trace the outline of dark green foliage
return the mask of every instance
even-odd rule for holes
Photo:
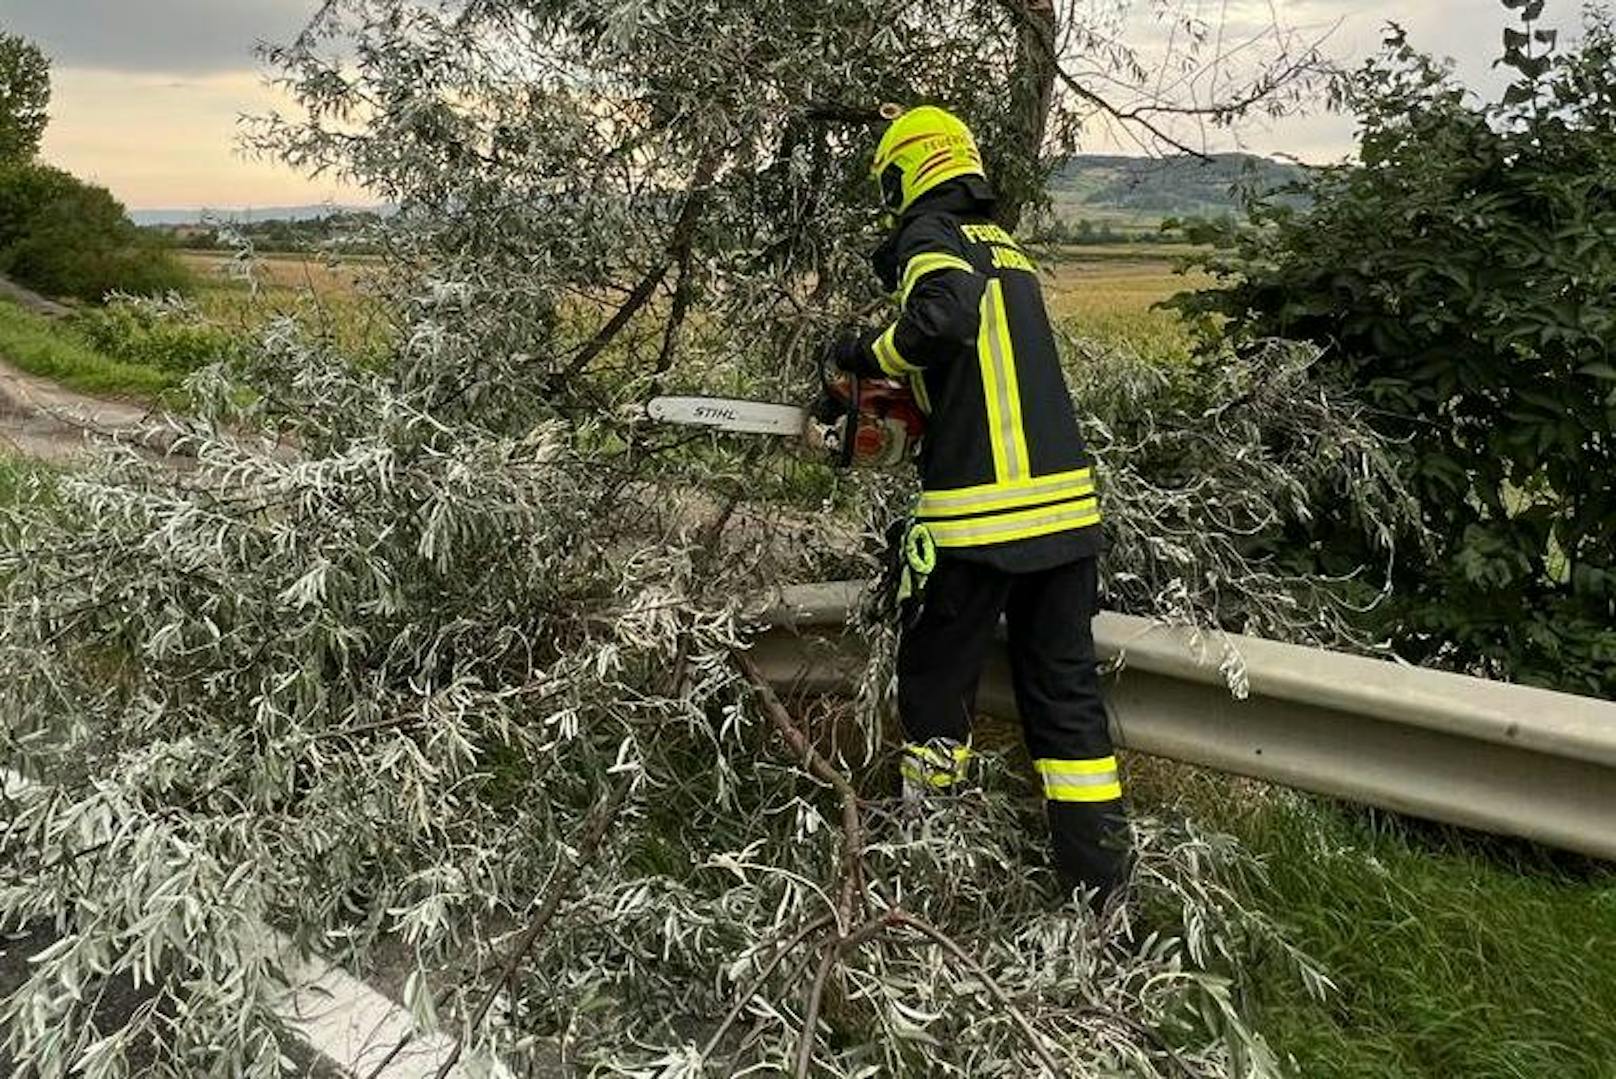
[[[0,162],[27,162],[36,155],[48,120],[47,109],[50,97],[49,61],[36,45],[17,35],[0,33]]]
[[[72,175],[62,170],[43,165],[24,163],[0,164],[0,253],[8,250],[27,236],[33,220],[46,208],[59,200],[70,197],[80,184]]]
[[[1312,210],[1260,201],[1248,226],[1202,228],[1196,237],[1223,246],[1204,263],[1221,280],[1216,288],[1178,296],[1173,304],[1244,343],[1280,335],[1327,345],[1327,369],[1378,410],[1379,426],[1399,441],[1402,471],[1423,508],[1430,543],[1404,535],[1393,602],[1379,612],[1385,631],[1410,658],[1574,691],[1616,696],[1616,66],[1616,17],[1590,8],[1584,41],[1574,50],[1555,52],[1553,34],[1533,28],[1542,4],[1530,3],[1522,30],[1507,30],[1505,64],[1518,75],[1498,103],[1476,103],[1437,65],[1394,32],[1383,51],[1343,87],[1343,103],[1361,119],[1361,164],[1321,170],[1305,183]],[[1327,569],[1359,564],[1363,551],[1352,523],[1329,517],[1295,538],[1297,552]]]
[[[183,304],[177,305],[115,301],[103,306],[78,312],[72,319],[74,326],[93,348],[122,362],[155,368],[167,372],[187,374],[206,365],[236,357],[242,349],[241,340],[224,328],[201,318]]]
[[[121,204],[105,188],[85,183],[61,170],[32,163],[0,166],[0,271],[43,293],[98,302],[110,291],[149,294],[185,289],[190,277],[159,237],[144,234],[129,221]]]

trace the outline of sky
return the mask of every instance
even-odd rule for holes
[[[265,207],[370,200],[325,180],[312,181],[279,164],[246,159],[235,145],[241,116],[265,113],[278,104],[252,54],[255,43],[284,41],[293,36],[316,6],[315,0],[0,0],[0,29],[38,42],[53,61],[53,99],[43,155],[48,161],[108,187],[132,209]],[[1389,19],[1403,23],[1417,47],[1456,59],[1460,75],[1477,87],[1497,86],[1499,74],[1492,70],[1505,14],[1498,0],[1188,0],[1224,22],[1234,40],[1243,29],[1269,25],[1275,17],[1305,37],[1328,35],[1324,52],[1339,60],[1356,62],[1375,48]],[[1351,122],[1343,117],[1317,114],[1246,125],[1213,141],[1211,148],[1285,153],[1312,162],[1340,159],[1351,151]],[[1551,0],[1546,25],[1574,27],[1579,0]],[[1098,131],[1087,151],[1125,150]]]

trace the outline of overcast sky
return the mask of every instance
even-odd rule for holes
[[[263,206],[363,199],[325,182],[311,182],[280,166],[243,159],[234,149],[239,116],[267,111],[275,102],[251,56],[255,42],[288,40],[316,6],[314,0],[0,0],[0,30],[22,34],[38,42],[52,58],[54,95],[44,153],[47,160],[106,185],[132,208]],[[1394,18],[1406,25],[1418,47],[1454,58],[1466,80],[1480,86],[1497,85],[1492,67],[1505,14],[1498,0],[1201,0],[1208,18],[1225,12],[1232,28],[1270,22],[1273,14],[1306,34],[1334,30],[1325,50],[1340,60],[1359,60],[1377,45],[1385,23]],[[1339,117],[1315,115],[1244,127],[1215,147],[1287,152],[1311,161],[1337,159],[1351,151],[1351,124]],[[1550,0],[1549,25],[1575,26],[1579,0]],[[1093,151],[1117,149],[1097,133]]]

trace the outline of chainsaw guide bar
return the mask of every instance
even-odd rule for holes
[[[804,435],[808,417],[807,410],[796,406],[767,402],[723,398],[666,396],[653,399],[646,405],[648,417],[659,422],[706,427],[730,432],[792,436]]]

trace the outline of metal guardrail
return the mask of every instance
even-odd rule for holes
[[[1096,644],[1102,660],[1120,661],[1108,684],[1107,705],[1117,743],[1129,749],[1435,820],[1523,838],[1616,861],[1616,703],[1400,665],[1390,662],[1234,635],[1202,638],[1135,617],[1106,613],[1095,619]],[[761,669],[783,692],[846,693],[863,669],[865,648],[844,629],[848,611],[860,601],[861,581],[786,588],[767,616],[774,627],[758,639],[754,654]],[[981,686],[978,707],[987,714],[1013,719],[1016,711],[1002,647],[991,661]],[[1251,692],[1243,701],[1232,696],[1220,667],[1224,640],[1240,654]]]

